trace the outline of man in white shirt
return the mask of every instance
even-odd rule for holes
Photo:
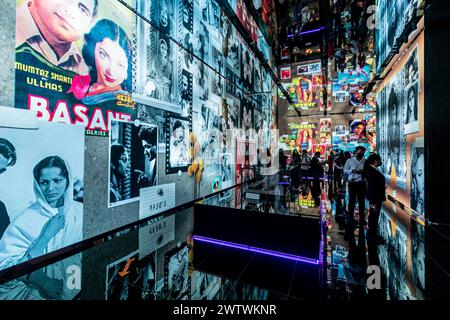
[[[355,151],[355,156],[352,158],[347,160],[344,167],[344,172],[348,175],[349,187],[348,221],[347,223],[348,231],[350,231],[352,225],[357,224],[354,220],[354,211],[356,199],[358,199],[359,215],[359,221],[360,233],[362,233],[364,227],[365,221],[365,204],[366,184],[363,176],[365,159],[364,156],[366,150],[363,146],[358,146]]]

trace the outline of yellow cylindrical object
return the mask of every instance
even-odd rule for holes
[[[196,182],[200,182],[202,178],[202,173],[200,170],[196,172],[195,178]]]

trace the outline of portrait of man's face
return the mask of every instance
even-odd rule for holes
[[[183,73],[182,80],[182,89],[183,91],[187,91],[188,89],[189,81],[187,75]]]
[[[424,155],[422,154],[421,153],[417,159],[417,162],[415,166],[415,176],[417,187],[418,194],[418,198],[423,198],[425,190],[424,185]]]
[[[355,132],[357,135],[360,135],[363,131],[364,126],[361,124],[360,123],[357,127],[356,125]]]
[[[247,129],[251,127],[251,114],[249,109],[247,108],[245,108],[244,111],[243,119],[244,127]]]
[[[94,14],[95,4],[94,0],[78,0],[74,1],[60,0],[34,0],[31,5],[30,9],[35,20],[41,31],[42,32],[47,33],[46,37],[51,37],[64,43],[77,41],[88,31],[92,22]]]
[[[151,143],[151,142],[144,140],[142,140],[142,145],[144,149],[144,153],[150,162],[151,161],[156,158],[156,146]]]

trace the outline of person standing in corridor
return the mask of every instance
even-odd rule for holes
[[[378,236],[378,221],[382,204],[386,199],[385,191],[386,187],[385,182],[385,177],[378,169],[382,164],[381,156],[373,152],[366,161],[365,171],[364,174],[367,185],[367,194],[366,196],[370,205],[370,211],[368,221],[368,230],[367,237],[368,241],[374,242],[378,244],[386,244],[383,238]]]
[[[354,220],[354,212],[356,200],[358,200],[360,233],[362,233],[365,223],[365,206],[366,184],[363,177],[364,167],[365,161],[364,154],[366,150],[363,146],[358,146],[355,151],[355,156],[347,160],[344,167],[344,171],[348,176],[349,200],[348,208],[347,231],[351,230],[352,226],[356,225],[358,222]],[[348,236],[348,231],[346,235]]]

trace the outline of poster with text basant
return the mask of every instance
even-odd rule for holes
[[[76,1],[62,0],[54,1],[36,0],[30,1],[16,0],[15,89],[15,107],[37,111],[38,117],[45,120],[70,124],[81,124],[85,127],[87,135],[107,136],[109,131],[108,124],[110,119],[131,120],[135,117],[135,105],[131,98],[132,84],[132,34],[131,29],[133,14],[121,4],[113,0],[102,1],[88,0]]]

